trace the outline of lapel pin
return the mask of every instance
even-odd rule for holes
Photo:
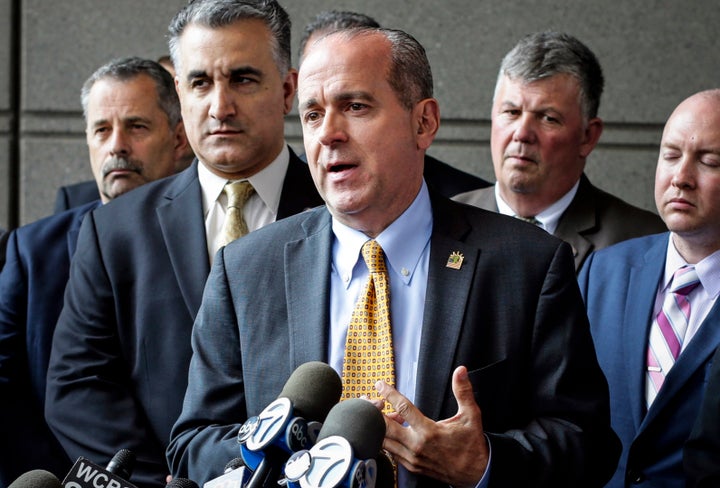
[[[457,251],[451,253],[449,257],[447,263],[445,267],[459,270],[461,268],[464,258],[463,254]]]

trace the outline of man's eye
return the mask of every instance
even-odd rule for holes
[[[310,122],[318,120],[320,118],[320,114],[317,112],[309,112],[304,115],[304,119],[306,122]]]

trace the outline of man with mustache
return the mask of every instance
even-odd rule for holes
[[[703,399],[718,407],[716,385],[712,386],[713,357],[720,343],[720,310],[716,301],[720,291],[720,89],[698,92],[679,104],[668,119],[663,132],[655,176],[655,202],[669,232],[630,240],[591,254],[578,277],[585,301],[599,363],[608,379],[612,425],[622,442],[622,452],[618,466],[608,487],[644,486],[651,487],[679,487],[692,486],[710,472],[705,469],[718,465],[717,451],[709,453],[710,465],[702,466],[702,427],[707,418],[706,410],[699,418]],[[687,442],[697,418],[699,423],[692,442]],[[687,450],[687,463],[683,469],[683,449]]]
[[[576,272],[592,251],[629,238],[665,231],[665,227],[657,215],[632,206],[592,185],[584,172],[586,160],[598,142],[603,129],[603,121],[597,116],[603,85],[602,70],[595,56],[589,48],[572,36],[555,32],[542,32],[525,36],[503,59],[496,85],[492,110],[491,151],[497,184],[493,187],[476,190],[455,196],[456,200],[532,222],[572,245]]]
[[[178,99],[171,76],[156,62],[138,58],[126,58],[111,61],[94,72],[82,87],[81,100],[86,123],[86,137],[92,169],[101,199],[21,227],[11,233],[7,253],[7,263],[0,273],[0,398],[0,419],[0,485],[5,486],[27,470],[42,468],[51,471],[62,480],[70,466],[70,461],[48,428],[43,417],[47,368],[52,336],[63,302],[63,294],[69,275],[70,262],[75,250],[79,227],[86,214],[141,185],[171,175],[187,146]]]
[[[276,1],[198,0],[188,3],[171,21],[169,49],[176,71],[175,83],[188,139],[197,159],[186,171],[147,186],[95,212],[83,222],[63,308],[55,332],[48,374],[46,418],[71,458],[86,456],[99,464],[107,463],[119,448],[131,449],[137,458],[130,482],[139,486],[164,486],[169,471],[164,454],[173,424],[181,410],[191,352],[190,337],[214,254],[234,236],[322,204],[307,165],[293,153],[284,138],[285,116],[291,109],[295,94],[297,73],[291,66],[290,18]],[[257,260],[264,260],[264,245],[257,248]]]

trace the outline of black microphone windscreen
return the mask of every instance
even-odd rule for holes
[[[332,408],[328,414],[318,435],[317,441],[335,435],[345,438],[351,444],[356,459],[366,459],[375,458],[381,449],[386,430],[384,416],[371,402],[358,398],[352,398],[339,403]]]
[[[245,466],[244,459],[243,461],[242,457],[238,457],[233,459],[226,464],[224,468],[224,473],[227,473],[231,471],[242,467]]]
[[[285,397],[291,400],[293,408],[297,415],[301,416],[310,421],[323,421],[332,407],[339,401],[342,391],[342,382],[336,371],[327,364],[319,361],[312,361],[300,365],[290,376],[284,386],[279,397]]]
[[[391,460],[387,454],[383,451],[380,451],[376,458],[377,472],[375,488],[395,488],[395,469]]]
[[[135,458],[135,454],[131,451],[127,449],[122,449],[116,453],[107,465],[106,470],[128,481],[134,469]]]
[[[57,477],[46,470],[38,469],[24,473],[9,485],[8,488],[61,488],[62,486]]]
[[[198,484],[190,479],[182,478],[173,478],[166,486],[166,488],[199,488]]]

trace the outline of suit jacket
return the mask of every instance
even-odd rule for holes
[[[678,358],[649,410],[645,411],[646,352],[657,288],[663,273],[668,241],[668,233],[629,240],[591,255],[579,276],[580,287],[586,302],[588,315],[599,362],[609,382],[612,425],[622,442],[623,449],[617,469],[608,487],[623,487],[631,484],[651,487],[684,487],[685,480],[682,467],[682,449],[698,414],[713,353],[720,343],[720,306],[715,305],[696,334]]]
[[[11,233],[7,252],[8,260],[0,275],[0,399],[0,426],[0,485],[5,486],[22,474],[32,469],[46,469],[62,479],[70,468],[70,461],[47,426],[43,413],[47,369],[53,332],[63,303],[63,295],[69,274],[70,261],[74,253],[80,225],[85,214],[99,206],[100,202],[96,201],[40,220],[17,229]]]
[[[70,185],[63,186],[58,189],[54,209],[54,213],[59,213],[72,208],[100,199],[97,184],[94,180],[90,180]]]
[[[428,187],[436,192],[449,198],[461,193],[492,186],[492,183],[469,173],[460,170],[431,156],[425,155],[424,170],[423,175]]]
[[[582,302],[576,285],[569,246],[541,230],[500,215],[456,203],[439,196],[433,198],[434,225],[431,238],[430,265],[417,376],[416,405],[431,419],[449,418],[458,411],[451,389],[451,373],[458,365],[467,365],[492,448],[491,486],[601,486],[614,468],[619,445],[608,424],[607,387],[595,359]],[[332,243],[331,217],[324,207],[269,226],[224,248],[216,257],[193,333],[193,354],[183,412],[174,427],[167,457],[175,476],[189,477],[201,483],[221,474],[226,461],[238,456],[237,429],[248,416],[256,415],[277,397],[290,374],[299,365],[312,360],[327,361]],[[460,270],[446,267],[449,255],[457,250],[465,256]],[[436,486],[436,481],[411,476],[411,486]],[[262,260],[257,258],[256,246],[263,246]]]
[[[572,247],[576,271],[579,272],[580,268],[591,252],[628,239],[666,231],[667,227],[657,214],[633,206],[610,194],[592,185],[588,178],[582,174],[577,193],[560,219],[554,235],[569,243]],[[458,195],[453,199],[458,201],[496,212],[498,211],[493,187]]]
[[[81,455],[103,465],[121,448],[131,449],[137,456],[132,482],[141,486],[165,486],[165,476],[169,473],[164,454],[171,428],[181,409],[191,351],[190,338],[193,322],[201,301],[203,287],[209,271],[201,192],[196,163],[177,175],[145,185],[89,214],[82,225],[63,308],[55,333],[48,375],[46,413],[47,421],[68,453],[74,458]],[[278,218],[285,217],[322,203],[306,166],[293,154],[284,180]]]
[[[693,488],[714,488],[720,485],[720,348],[718,348],[713,358],[705,394],[698,417],[695,423],[689,439],[685,446],[683,456],[683,464],[688,480],[687,486]]]
[[[3,269],[6,258],[6,251],[8,238],[10,233],[4,229],[0,229],[0,271]]]

